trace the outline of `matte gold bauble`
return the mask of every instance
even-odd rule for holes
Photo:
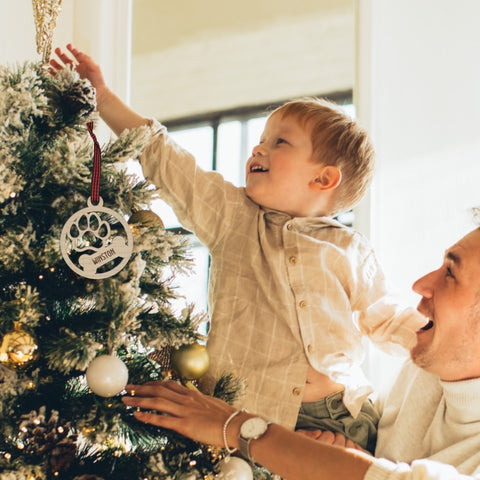
[[[0,363],[12,369],[21,369],[26,368],[38,359],[39,354],[39,350],[37,342],[34,336],[19,327],[15,326],[15,330],[4,335],[2,341],[0,348]]]
[[[198,343],[194,343],[189,345],[184,345],[178,349],[172,351],[171,358],[171,368],[184,380],[195,380],[201,378],[208,370],[210,362],[208,353],[205,346]]]
[[[140,210],[133,213],[127,222],[132,226],[136,225],[144,227],[159,227],[165,229],[164,224],[161,218],[151,210]]]

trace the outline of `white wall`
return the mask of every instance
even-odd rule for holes
[[[58,46],[64,48],[67,43],[71,43],[91,55],[101,66],[106,80],[118,95],[129,102],[131,59],[131,28],[132,0],[63,0],[53,37],[52,50]],[[33,11],[31,0],[0,0],[0,65],[8,65],[25,61],[41,61],[41,56],[37,52]],[[101,121],[97,128],[97,135],[101,141],[108,139],[110,131]]]
[[[357,93],[360,117],[373,135],[378,154],[379,166],[372,202],[372,238],[390,276],[405,290],[417,276],[439,263],[445,249],[472,226],[469,208],[480,204],[480,63],[477,56],[480,51],[480,32],[478,25],[480,1],[468,0],[359,0],[359,17],[364,20],[359,26],[359,55]]]
[[[476,0],[358,0],[358,59],[356,96],[359,116],[373,136],[378,154],[379,165],[370,203],[370,224],[363,222],[362,229],[370,231],[373,242],[389,278],[401,289],[404,298],[416,304],[419,297],[411,293],[410,286],[415,279],[440,265],[445,249],[474,227],[469,209],[480,204],[480,63],[477,58],[480,51],[480,31],[478,27],[480,3]]]
[[[35,33],[35,29],[32,4],[31,1],[0,0],[0,65],[12,64],[29,60],[40,60],[41,56],[36,53]]]
[[[279,101],[298,96],[349,90],[353,89],[355,57],[354,38],[355,22],[353,1],[338,1],[317,0],[318,7],[300,5],[287,8],[286,1],[249,1],[233,7],[230,14],[215,0],[204,1],[196,16],[183,20],[191,26],[190,36],[183,32],[182,17],[197,0],[190,0],[171,10],[159,3],[156,7],[150,2],[134,2],[134,22],[137,17],[146,23],[150,44],[144,39],[135,40],[141,35],[142,25],[134,24],[135,37],[133,41],[132,106],[145,115],[152,115],[162,119],[176,118],[206,112]],[[171,22],[179,27],[178,41],[165,37],[164,28],[176,38]],[[147,7],[150,18],[146,19],[143,11],[137,15],[135,9]],[[152,18],[157,18],[156,30],[148,26]],[[215,9],[223,10],[221,16]],[[242,17],[235,21],[235,14]],[[224,27],[229,23],[230,29]]]

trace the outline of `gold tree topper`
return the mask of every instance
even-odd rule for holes
[[[43,64],[47,64],[50,58],[52,45],[53,33],[55,28],[58,15],[61,10],[61,4],[62,0],[32,0],[36,32],[36,37],[37,51],[42,57]]]

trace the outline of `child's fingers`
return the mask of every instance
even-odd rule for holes
[[[64,65],[73,65],[73,60],[67,55],[59,48],[57,47],[55,50],[55,52],[58,58],[62,61]],[[59,62],[55,62],[58,66],[58,67],[62,68],[61,67],[58,63]]]

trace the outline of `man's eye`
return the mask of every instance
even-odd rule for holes
[[[451,277],[454,278],[454,276],[451,268],[450,267],[446,267],[446,275],[447,277]]]
[[[287,143],[285,139],[281,138],[278,138],[276,143],[278,144]]]

